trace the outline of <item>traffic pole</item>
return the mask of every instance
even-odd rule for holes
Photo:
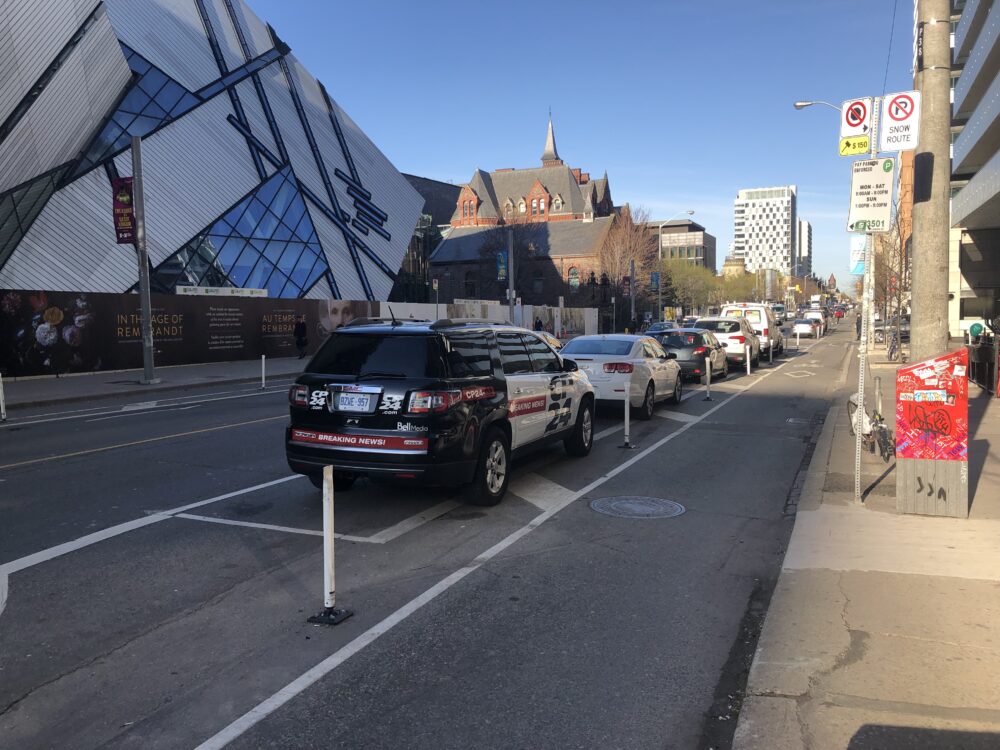
[[[712,366],[711,368],[711,357],[707,356],[705,360],[706,394],[702,401],[712,401],[711,394]]]
[[[7,420],[5,402],[5,398],[3,386],[3,378],[0,374],[0,422],[6,422]]]
[[[774,345],[772,341],[769,346],[769,364],[774,362],[773,361],[773,353]]]
[[[335,577],[334,497],[333,466],[324,466],[323,471],[323,564],[324,610],[308,618],[309,623],[328,625],[337,625],[351,616],[353,611],[336,607]]]
[[[748,376],[751,374],[751,352],[752,348],[751,345],[745,345],[745,354],[746,372]]]
[[[797,329],[796,332],[796,346],[797,352],[800,348],[800,333]]]
[[[261,356],[261,389],[264,390],[266,386],[265,371],[265,356],[263,353]]]
[[[143,374],[140,384],[156,384],[162,381],[154,375],[154,348],[151,315],[151,298],[149,268],[145,227],[144,195],[141,150],[141,137],[131,136],[131,149],[133,172],[133,197],[135,232],[134,242],[138,259],[138,288],[140,300],[140,323],[142,339],[143,365]]]
[[[633,450],[639,447],[630,442],[630,410],[631,374],[626,378],[624,400],[624,441],[620,448],[627,450]]]

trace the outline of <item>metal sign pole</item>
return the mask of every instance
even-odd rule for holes
[[[4,391],[3,386],[3,378],[0,374],[0,422],[6,422],[7,420],[5,401]]]
[[[138,267],[143,353],[143,373],[142,384],[155,384],[161,381],[155,377],[154,366],[153,334],[152,329],[149,266],[146,242],[144,214],[144,199],[141,154],[141,138],[134,135],[131,139],[131,147],[133,167],[133,179],[135,223],[135,245],[138,257]]]
[[[511,226],[507,231],[507,267],[508,289],[509,319],[511,324],[515,324],[514,310],[515,312],[514,275],[514,232]]]
[[[856,412],[855,439],[854,502],[862,503],[861,474],[861,463],[864,419],[866,411],[865,402],[865,393],[867,358],[867,346],[869,334],[869,322],[873,292],[873,235],[869,230],[866,234],[862,300],[862,325],[859,352],[858,395],[858,408]],[[879,108],[873,106],[870,151],[870,159],[877,159],[878,147]]]
[[[323,533],[324,543],[323,547],[324,577],[324,610],[319,613],[308,618],[308,622],[316,624],[331,625],[336,625],[350,617],[354,613],[350,610],[336,608],[335,579],[335,545],[334,522],[334,491],[333,470],[332,466],[324,466],[323,471]]]

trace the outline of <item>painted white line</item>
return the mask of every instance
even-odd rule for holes
[[[24,421],[11,420],[0,426],[0,429],[63,421],[108,415],[120,415],[123,411],[128,412],[135,411],[144,407],[150,403],[159,404],[148,408],[155,413],[159,410],[165,410],[168,401],[182,401],[198,397],[187,396],[170,399],[162,399],[158,402],[145,402],[141,405],[136,404],[124,406],[113,410],[97,411],[95,409],[79,410],[79,413],[73,412],[54,413],[40,416],[48,418],[31,419]],[[283,384],[276,387],[270,386],[264,391],[258,389],[252,392],[236,395],[201,398],[195,401],[189,401],[183,402],[193,405],[221,401],[270,395],[284,392],[288,384]]]
[[[690,422],[643,450],[578,491],[565,494],[547,501],[548,509],[531,521],[476,557],[471,563],[449,575],[417,597],[404,605],[266,699],[252,708],[220,731],[199,745],[195,750],[218,750],[239,737],[265,718],[317,682],[332,671],[423,607],[548,520],[565,507],[629,468],[693,426],[697,422]],[[731,398],[717,404],[699,418],[705,419],[743,394],[735,394]],[[765,379],[769,373],[764,373],[753,385]]]
[[[614,425],[616,426],[609,427],[597,433],[595,433],[594,438],[595,441],[600,440],[624,429],[623,425]]]
[[[8,594],[8,576],[6,572],[0,571],[0,615],[2,615],[6,605]]]
[[[96,544],[105,540],[170,518],[188,510],[290,481],[302,478],[297,474],[256,485],[165,511],[154,512],[147,516],[117,525],[0,565],[0,576],[14,573],[74,551]]]
[[[120,410],[124,412],[147,409],[157,407],[158,401],[155,401],[139,402],[122,406]]]
[[[536,473],[530,473],[516,479],[510,484],[509,491],[544,511],[550,510],[554,507],[561,507],[575,499],[575,493],[560,485]]]
[[[367,538],[358,538],[362,541],[383,544],[399,537],[438,517],[455,509],[461,507],[462,503],[455,501],[445,501],[402,521]]]
[[[314,530],[236,520],[223,518],[183,513],[178,513],[173,516],[177,518],[220,524],[291,533],[322,537],[324,533],[320,530]]]
[[[682,422],[695,422],[700,421],[701,417],[697,415],[693,415],[680,412],[669,411],[665,412],[656,412],[656,416],[666,419],[669,419]]]
[[[93,422],[139,416],[147,416],[151,413],[144,411],[142,412],[134,410],[126,413],[100,417],[85,420],[89,423]],[[198,404],[193,404],[188,406],[184,406],[164,408],[158,408],[155,412],[156,414],[194,409],[197,408]]]

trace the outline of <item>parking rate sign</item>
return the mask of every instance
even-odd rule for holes
[[[916,91],[909,91],[883,96],[880,124],[880,151],[899,151],[916,149],[918,144],[919,126],[920,93]]]
[[[887,232],[890,228],[893,181],[895,169],[895,160],[891,158],[882,158],[856,161],[852,164],[852,187],[847,229],[852,232],[871,233]]]

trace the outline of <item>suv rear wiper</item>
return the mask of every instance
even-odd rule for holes
[[[382,377],[393,378],[403,378],[408,377],[402,373],[374,371],[369,371],[357,377],[357,380]]]

